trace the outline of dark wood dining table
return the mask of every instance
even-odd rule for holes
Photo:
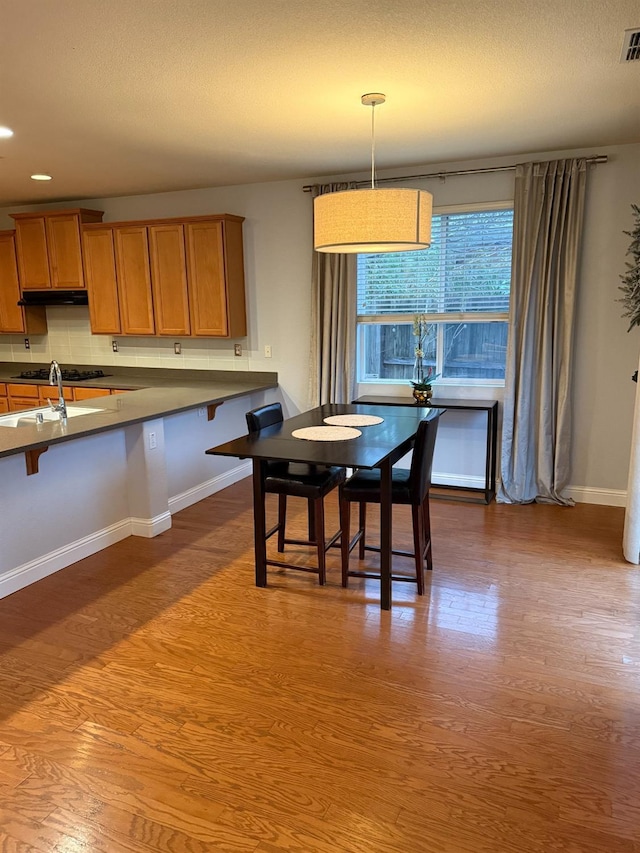
[[[380,515],[380,538],[381,610],[391,609],[392,519],[391,484],[392,465],[410,451],[420,420],[438,418],[446,410],[432,407],[412,405],[391,407],[381,405],[353,404],[325,404],[266,428],[257,433],[245,435],[207,450],[207,454],[253,460],[253,491],[255,570],[256,586],[263,587],[267,586],[265,500],[264,481],[267,460],[285,461],[368,469],[380,468],[381,488]],[[380,424],[356,427],[362,432],[360,436],[348,440],[326,441],[300,439],[292,436],[293,431],[304,427],[323,426],[325,417],[346,414],[376,415],[384,419]]]

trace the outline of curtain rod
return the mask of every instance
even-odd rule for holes
[[[516,165],[488,167],[474,169],[436,172],[432,173],[402,176],[375,179],[377,184],[410,180],[434,178],[444,179],[448,177],[464,175],[512,171],[516,169]],[[608,163],[608,155],[597,155],[586,159],[587,164]],[[356,187],[365,186],[370,186],[371,180],[354,181]],[[303,185],[303,192],[311,192],[316,185]],[[335,183],[341,183],[339,180]],[[352,183],[346,181],[343,183]]]

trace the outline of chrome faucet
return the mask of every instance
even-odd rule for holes
[[[58,362],[52,359],[50,367],[49,379],[50,385],[55,385],[57,384],[59,400],[57,405],[54,405],[49,398],[48,402],[52,410],[58,412],[61,418],[67,420],[67,413],[66,402],[64,397],[61,371]]]

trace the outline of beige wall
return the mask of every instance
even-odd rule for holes
[[[105,221],[226,212],[246,216],[244,229],[249,326],[242,359],[233,357],[233,342],[184,340],[183,357],[172,356],[173,340],[120,338],[120,352],[112,358],[109,338],[91,338],[85,309],[50,309],[51,340],[36,341],[32,353],[38,362],[68,352],[70,361],[177,366],[234,369],[277,369],[285,404],[290,412],[307,407],[312,217],[310,196],[302,192],[302,186],[314,178],[302,180],[199,190],[123,198],[71,201],[50,207],[86,206],[105,210]],[[519,161],[585,154],[608,154],[609,162],[590,170],[576,334],[574,401],[573,481],[575,497],[605,503],[621,502],[626,486],[635,387],[629,376],[637,368],[640,330],[627,334],[617,297],[629,239],[622,232],[632,226],[631,203],[640,203],[640,144],[580,151],[525,154],[517,157],[416,167],[414,173],[507,164]],[[435,206],[510,199],[513,193],[513,172],[505,172],[411,182],[431,190]],[[26,360],[22,337],[0,338],[0,360]],[[0,210],[0,228],[13,227],[7,210]],[[272,346],[273,358],[264,359],[264,345]]]

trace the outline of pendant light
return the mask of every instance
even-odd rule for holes
[[[413,251],[429,248],[431,241],[432,196],[428,191],[405,188],[378,188],[375,184],[375,106],[385,103],[386,95],[379,93],[371,93],[361,96],[362,104],[372,108],[371,139],[371,188],[324,193],[314,199],[314,247],[316,251],[327,253],[375,253]]]

